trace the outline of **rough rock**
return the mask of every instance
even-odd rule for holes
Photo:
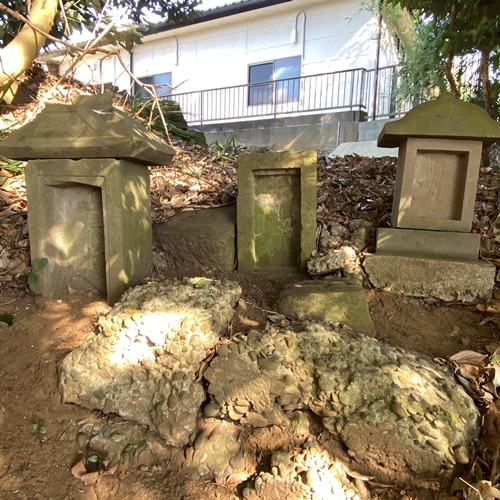
[[[216,416],[256,427],[272,425],[289,425],[292,412],[297,409],[309,409],[321,418],[324,427],[343,442],[363,470],[383,480],[417,485],[434,478],[449,479],[456,465],[467,461],[479,432],[479,414],[471,399],[454,381],[450,374],[427,359],[380,343],[372,338],[334,330],[332,326],[312,323],[305,327],[298,326],[294,329],[272,328],[265,332],[251,331],[234,336],[232,344],[224,345],[205,373],[213,406],[218,405]]]
[[[220,282],[199,278],[185,279],[181,281],[173,279],[160,283],[150,283],[130,289],[105,317],[100,318],[98,332],[64,358],[60,366],[60,380],[64,401],[76,403],[89,408],[101,410],[105,413],[115,413],[148,426],[158,432],[169,445],[184,446],[194,429],[196,417],[205,396],[201,383],[197,381],[197,373],[209,350],[215,345],[234,312],[233,308],[238,300],[241,292],[239,285],[229,281]]]
[[[330,250],[325,253],[319,255],[311,258],[307,263],[307,271],[313,276],[329,274],[340,270],[347,276],[351,276],[362,280],[362,269],[355,249],[347,245],[335,250]]]
[[[291,318],[302,320],[308,320],[324,321],[346,325],[360,333],[370,333],[374,331],[374,325],[370,315],[365,291],[358,280],[350,278],[340,278],[298,282],[285,286],[278,296],[275,310]]]
[[[319,251],[325,251],[335,249],[341,246],[344,240],[348,239],[349,235],[349,232],[346,227],[339,224],[333,224],[329,230],[322,228],[321,231],[319,243]]]
[[[194,477],[202,477],[206,476],[213,477],[228,477],[235,473],[242,471],[245,463],[243,453],[238,442],[238,438],[240,430],[233,424],[229,422],[211,419],[199,424],[201,428],[195,436],[193,444],[186,451],[186,460],[188,469]]]
[[[236,264],[236,209],[234,205],[230,206],[181,212],[166,222],[153,226],[153,236],[159,247],[174,258],[178,260],[186,260],[199,264],[226,270],[232,270]]]
[[[311,499],[359,499],[368,497],[366,490],[362,486],[358,489],[348,478],[344,469],[340,463],[333,460],[327,450],[317,444],[306,449],[301,448],[291,450],[279,449],[272,453],[271,460],[271,472],[260,472],[243,491],[243,498],[247,500],[256,500],[260,499],[273,500],[281,500],[285,498],[302,499],[306,500]]]

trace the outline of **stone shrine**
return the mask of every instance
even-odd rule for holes
[[[50,104],[30,123],[9,135],[0,145],[0,153],[9,158],[27,160],[26,175],[29,232],[32,267],[40,259],[48,259],[47,266],[38,271],[38,283],[36,292],[46,296],[60,296],[72,289],[79,290],[96,289],[106,295],[108,303],[114,304],[127,288],[141,281],[150,271],[152,263],[152,237],[148,165],[167,165],[176,152],[123,111],[113,107],[111,95],[77,96],[72,105]]]
[[[489,117],[484,110],[475,105],[458,100],[449,94],[442,94],[435,100],[417,106],[402,119],[386,123],[378,139],[378,147],[400,147],[391,221],[393,228],[378,228],[375,254],[365,258],[365,268],[373,285],[413,296],[431,296],[448,301],[475,301],[487,297],[493,289],[495,268],[484,262],[478,262],[480,235],[471,233],[474,208],[482,148],[500,140],[500,124]]]

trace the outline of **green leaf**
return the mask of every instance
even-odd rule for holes
[[[39,280],[37,275],[33,273],[29,273],[27,281],[28,281],[28,285],[30,289],[33,293],[35,293],[38,283]]]
[[[32,268],[33,272],[37,273],[38,272],[44,268],[48,263],[48,259],[46,258],[40,258],[33,261]]]
[[[97,463],[101,461],[101,458],[97,455],[96,454],[89,456],[87,459],[87,461],[93,463]]]
[[[201,278],[201,279],[197,281],[194,285],[195,288],[200,288],[204,286],[206,284],[212,280],[205,278]]]
[[[7,324],[10,326],[12,325],[13,321],[13,316],[9,314],[4,313],[0,313],[0,322],[2,322]]]

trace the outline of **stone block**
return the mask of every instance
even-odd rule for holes
[[[246,153],[238,157],[238,180],[239,192],[237,202],[237,232],[238,266],[239,272],[248,274],[281,276],[305,273],[307,261],[316,244],[316,183],[317,151],[288,151],[276,152],[268,151],[261,153]]]
[[[96,289],[107,295],[107,300],[111,305],[118,300],[126,289],[142,280],[150,271],[152,263],[152,240],[149,171],[142,165],[124,160],[108,159],[83,159],[79,160],[31,160],[26,167],[26,183],[28,203],[28,218],[32,263],[42,258],[48,258],[48,264],[38,274],[38,292],[47,296],[59,296],[68,292],[68,288],[79,290]]]
[[[482,262],[471,262],[418,258],[388,255],[382,255],[370,254],[365,257],[364,266],[369,280],[374,287],[409,296],[422,297],[430,297],[449,302],[477,302],[490,297],[494,286],[495,266]]]
[[[347,325],[355,331],[363,333],[371,333],[374,329],[374,325],[370,316],[365,291],[357,279],[328,279],[319,281],[302,281],[285,286],[279,295],[276,306],[277,311],[287,316],[302,320],[306,319],[320,321],[325,321]]]
[[[472,261],[476,262],[479,254],[480,235],[472,233],[461,233],[404,229],[380,228],[377,230],[376,253],[380,255],[395,255],[422,258],[453,260]]]
[[[176,259],[183,260],[226,270],[232,270],[236,265],[236,205],[231,205],[225,207],[187,211],[179,213],[164,223],[155,225],[153,229],[153,238],[161,249]]]
[[[471,229],[479,168],[482,148],[482,142],[478,140],[465,140],[409,138],[401,144],[399,152],[399,165],[397,171],[391,222],[394,227],[433,230],[464,232],[468,233]]]

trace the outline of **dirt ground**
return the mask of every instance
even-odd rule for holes
[[[62,404],[58,387],[57,368],[60,360],[94,331],[98,318],[110,309],[103,298],[93,292],[70,294],[59,300],[47,300],[22,291],[4,292],[0,295],[0,309],[14,316],[12,327],[1,323],[0,380],[0,498],[41,499],[199,499],[234,498],[235,491],[226,485],[217,485],[189,479],[179,468],[183,458],[180,450],[166,450],[156,465],[119,466],[114,474],[101,477],[97,484],[87,487],[71,473],[71,467],[82,458],[70,430],[81,420],[111,420],[117,425],[120,421],[119,417],[101,415],[71,404]],[[480,324],[484,317],[474,306],[440,306],[381,292],[370,290],[368,294],[370,310],[376,326],[377,337],[386,342],[435,357],[447,357],[463,349],[484,350],[485,345],[500,341],[499,331],[493,323]],[[244,292],[232,327],[233,331],[254,326],[265,319],[265,310],[272,310],[274,298],[284,282],[263,280],[240,280]],[[390,488],[371,490],[379,498],[423,498],[418,495]],[[227,278],[236,278],[236,273],[228,273]],[[168,277],[163,273],[154,279]]]

